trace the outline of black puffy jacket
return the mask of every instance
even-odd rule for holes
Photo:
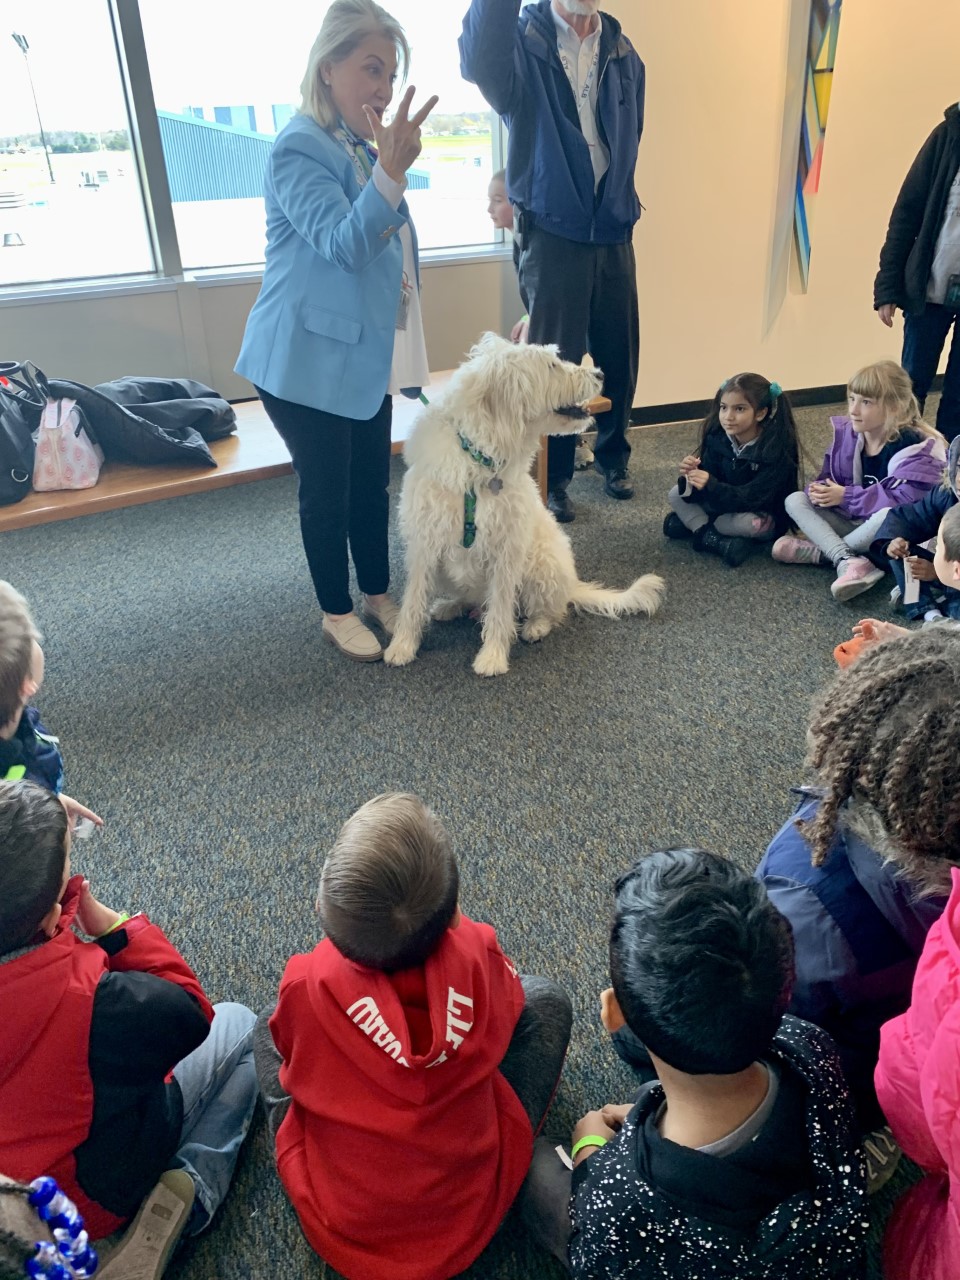
[[[960,106],[956,102],[946,109],[944,121],[935,128],[919,152],[904,181],[891,215],[874,287],[874,309],[893,302],[906,312],[919,313],[924,310],[929,279],[937,242],[944,219],[950,188],[960,169]]]

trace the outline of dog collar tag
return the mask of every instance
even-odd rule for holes
[[[499,494],[503,487],[503,481],[498,477],[493,477],[488,483],[488,489],[494,495]]]

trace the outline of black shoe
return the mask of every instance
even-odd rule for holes
[[[681,540],[688,539],[692,536],[691,532],[683,523],[679,516],[674,512],[670,512],[666,517],[663,524],[663,534],[668,538],[676,540]]]
[[[548,509],[559,523],[569,523],[575,520],[575,509],[565,489],[556,489],[548,491],[547,504]]]
[[[715,554],[731,567],[738,567],[744,563],[751,551],[750,540],[739,537],[730,537],[719,534],[711,523],[697,530],[693,536],[693,546],[697,552]]]
[[[611,497],[622,500],[632,498],[634,494],[634,489],[630,482],[628,469],[624,466],[609,468],[603,466],[600,462],[594,461],[594,469],[605,478],[605,492]]]

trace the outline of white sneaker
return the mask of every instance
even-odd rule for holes
[[[342,618],[336,619],[324,614],[322,629],[323,635],[346,656],[356,661],[372,662],[381,660],[383,655],[382,647],[374,634],[354,612]]]
[[[377,622],[388,636],[392,637],[395,632],[400,610],[396,602],[388,594],[379,604],[374,605],[368,596],[364,595],[363,602],[363,610],[365,615]]]
[[[596,459],[590,446],[586,441],[584,437],[579,437],[575,452],[575,470],[585,470],[591,467]]]

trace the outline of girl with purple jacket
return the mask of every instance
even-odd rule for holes
[[[779,562],[797,564],[833,564],[837,574],[830,591],[836,600],[849,600],[874,586],[885,574],[865,554],[891,508],[916,501],[941,482],[946,456],[944,437],[922,420],[908,375],[894,361],[884,360],[860,369],[848,383],[849,416],[831,418],[835,435],[817,479],[805,488],[786,497],[785,509],[803,536],[783,536],[775,542],[771,553]]]

